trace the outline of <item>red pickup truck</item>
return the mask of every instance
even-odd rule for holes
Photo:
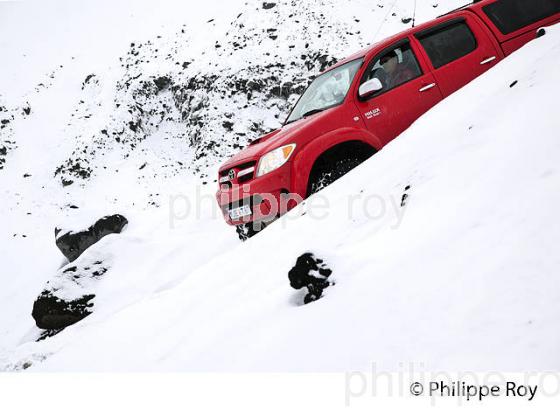
[[[505,57],[545,32],[542,28],[560,21],[560,0],[480,0],[386,39],[348,57],[317,76],[298,100],[282,127],[256,140],[221,166],[219,173],[219,189],[216,196],[227,223],[236,226],[241,239],[251,235],[310,195],[332,182],[374,154],[412,124],[415,120],[440,101],[492,67]]]

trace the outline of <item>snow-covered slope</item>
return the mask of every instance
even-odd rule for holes
[[[328,62],[409,25],[414,1],[311,1],[304,5],[284,0],[265,7],[262,1],[164,2],[125,1],[116,3],[104,0],[87,5],[71,2],[0,2],[0,45],[3,53],[0,68],[0,213],[2,228],[0,232],[1,283],[0,299],[6,308],[0,310],[0,349],[10,348],[37,337],[30,311],[32,302],[64,262],[54,243],[54,226],[91,225],[99,216],[120,212],[131,218],[131,227],[142,226],[149,232],[153,229],[151,221],[166,213],[173,194],[193,198],[213,195],[215,171],[207,172],[200,170],[215,167],[247,140],[259,135],[263,129],[277,126],[287,112],[287,84],[304,81]],[[199,211],[214,216],[189,226],[191,241],[200,236],[219,238],[226,245],[204,249],[201,260],[237,244],[229,228],[219,218],[213,199],[206,199]],[[437,1],[417,7],[417,21],[423,21],[458,5],[463,0],[455,0],[439,6]],[[199,116],[202,132],[191,138],[189,125]],[[262,91],[247,90],[247,78],[254,74]],[[241,120],[242,129],[230,128],[232,114]],[[244,88],[232,98],[231,81]],[[169,226],[168,217],[161,217],[161,226]],[[190,90],[191,83],[203,89]]]
[[[366,163],[247,242],[239,243],[224,223],[212,199],[213,186],[197,184],[213,178],[212,167],[252,136],[250,118],[261,120],[253,135],[277,124],[292,96],[272,88],[279,75],[288,76],[293,90],[330,57],[340,58],[369,38],[403,28],[412,4],[391,10],[391,2],[353,2],[352,7],[324,1],[303,9],[285,2],[264,10],[260,1],[231,15],[231,28],[216,21],[216,31],[203,40],[187,30],[185,34],[207,57],[182,66],[193,55],[165,37],[137,44],[123,58],[118,74],[99,74],[68,87],[78,105],[62,100],[79,113],[69,118],[62,108],[48,110],[50,98],[34,95],[29,116],[16,104],[7,104],[15,114],[9,138],[16,141],[0,174],[2,197],[2,294],[0,364],[3,369],[72,370],[337,370],[368,369],[374,361],[380,367],[394,369],[404,362],[423,363],[425,368],[456,369],[544,370],[559,367],[557,325],[560,258],[554,250],[560,234],[554,213],[560,202],[557,132],[560,122],[554,111],[553,96],[560,91],[555,72],[560,58],[560,32],[557,27],[430,111],[400,137]],[[115,211],[125,212],[131,224],[121,235],[109,235],[84,253],[76,263],[103,260],[107,271],[101,280],[87,282],[87,291],[96,294],[94,314],[53,337],[35,343],[39,333],[29,315],[33,301],[63,262],[54,245],[53,226],[74,220],[87,225],[93,217]],[[312,251],[330,266],[334,283],[319,301],[303,306],[303,292],[290,289],[287,274],[300,254]],[[300,55],[308,39],[316,63],[305,76],[306,63],[287,64],[292,39]],[[54,176],[57,168],[85,151],[91,175],[81,178],[64,167]],[[263,84],[250,101],[245,87],[237,98],[228,94],[237,79],[242,83],[256,75]],[[146,126],[139,133],[127,127],[120,142],[108,137],[122,125],[140,120]],[[135,64],[135,58],[173,55],[169,62]],[[319,28],[332,35],[347,30],[337,41],[318,42]],[[397,9],[394,24],[362,24],[369,19],[388,20]],[[44,125],[48,139],[25,141]],[[222,125],[229,111],[242,129]],[[59,133],[47,124],[57,112],[61,119]],[[321,15],[335,26],[322,28],[313,18]],[[116,105],[132,107],[138,102],[143,112],[120,111]],[[166,103],[161,125],[149,125]],[[420,15],[444,11],[425,4]],[[300,23],[290,22],[290,9],[297,9]],[[248,51],[235,50],[241,35]],[[193,144],[191,130],[197,129],[202,139]],[[182,213],[186,200],[192,205],[188,216]],[[187,102],[207,95],[213,96],[209,101]],[[188,92],[189,81],[198,81],[194,91]],[[197,153],[204,152],[209,160],[201,163]],[[280,59],[283,67],[265,66]],[[202,123],[190,122],[194,112]],[[75,183],[62,187],[63,178]],[[202,103],[200,113],[191,107]],[[207,146],[213,140],[221,149]]]

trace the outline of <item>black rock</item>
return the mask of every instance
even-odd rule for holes
[[[138,131],[139,126],[139,122],[137,122],[129,121],[128,126],[130,130],[134,132]]]
[[[270,2],[264,2],[263,1],[262,8],[267,10],[272,8],[276,6],[276,3]]]
[[[73,324],[84,318],[93,312],[95,295],[91,290],[109,269],[106,263],[98,259],[81,258],[80,260],[69,264],[60,269],[56,274],[46,285],[44,289],[34,302],[32,316],[39,328],[51,331],[42,334],[39,340],[53,335],[64,328]]]
[[[89,84],[92,79],[96,77],[95,74],[88,74],[82,84],[82,90],[84,89],[87,84]]]
[[[288,273],[290,284],[294,289],[300,289],[307,286],[308,292],[304,299],[305,304],[309,303],[318,299],[322,296],[323,291],[328,287],[334,283],[328,279],[332,272],[321,259],[317,258],[311,253],[304,253],[297,259],[296,264]]]
[[[401,202],[400,206],[403,207],[406,205],[407,201],[407,200],[409,196],[407,192],[410,188],[410,185],[408,185],[404,188],[404,192],[401,198]]]
[[[171,79],[169,77],[165,76],[161,76],[153,80],[155,84],[158,89],[158,91],[162,91],[169,87],[171,83]]]
[[[128,223],[127,219],[121,215],[118,214],[102,218],[86,230],[78,232],[68,232],[62,235],[58,236],[61,231],[59,228],[55,228],[56,244],[65,257],[71,262],[77,259],[85,250],[105,236],[114,233],[120,233]]]
[[[44,290],[33,304],[32,316],[38,328],[51,330],[62,329],[75,323],[88,316],[91,312],[91,307],[93,306],[90,302],[96,295],[85,295],[78,299],[70,301],[65,301],[55,296],[49,290]]]
[[[232,131],[233,129],[234,123],[231,121],[223,121],[222,124],[223,128],[227,130],[228,131]]]

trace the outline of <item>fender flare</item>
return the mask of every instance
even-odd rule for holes
[[[381,150],[382,145],[380,140],[372,133],[362,128],[346,127],[333,130],[314,139],[304,146],[302,150],[297,152],[292,160],[291,173],[293,192],[305,199],[307,192],[308,180],[313,166],[319,157],[326,151],[342,143],[353,141],[361,142],[370,146],[377,151]]]

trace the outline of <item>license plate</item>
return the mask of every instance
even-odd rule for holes
[[[241,218],[252,214],[251,209],[249,205],[245,205],[240,207],[231,209],[229,211],[229,215],[232,220],[239,219]]]

